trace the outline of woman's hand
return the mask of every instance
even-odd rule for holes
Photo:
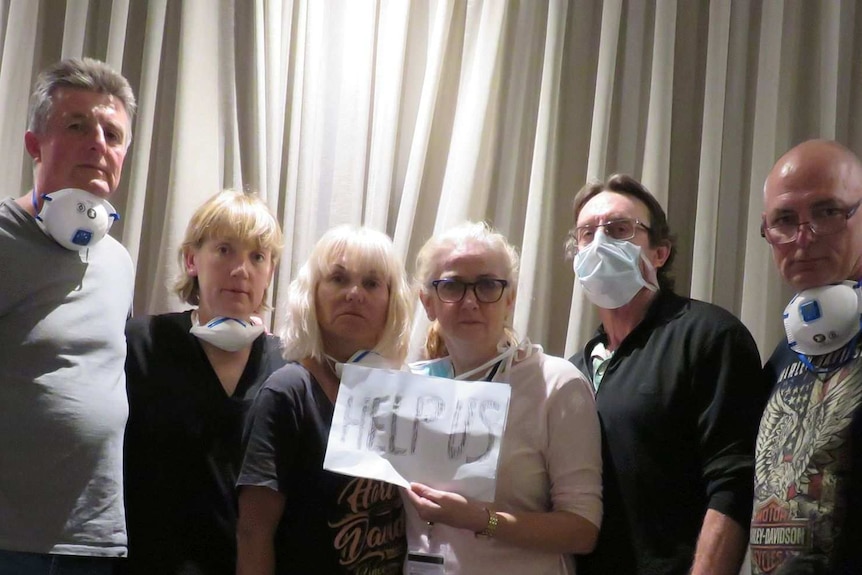
[[[442,523],[457,528],[469,530],[475,533],[483,530],[488,526],[489,517],[487,507],[479,502],[472,501],[457,493],[437,490],[420,483],[411,483],[411,489],[405,490],[409,500],[416,509],[422,520],[432,523]]]
[[[577,514],[566,511],[532,512],[523,511],[515,513],[493,509],[491,504],[468,499],[456,493],[437,490],[420,483],[411,483],[411,488],[405,492],[421,519],[430,523],[440,523],[477,533],[487,529],[489,522],[489,511],[496,514],[497,522],[493,537],[518,547],[555,553],[590,553],[595,546],[599,530],[597,526]]]

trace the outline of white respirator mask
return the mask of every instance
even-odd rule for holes
[[[225,351],[235,352],[251,345],[264,331],[264,325],[255,325],[248,321],[235,318],[220,316],[214,317],[203,326],[199,322],[197,311],[192,313],[192,326],[189,332],[199,339]]]
[[[40,226],[49,236],[66,249],[77,251],[93,246],[107,234],[114,221],[119,219],[119,215],[108,201],[84,190],[73,188],[67,188],[42,195],[44,205],[35,217]],[[34,208],[38,207],[35,188],[32,199]]]
[[[338,378],[342,377],[344,366],[347,364],[354,363],[365,367],[382,369],[397,370],[401,369],[400,363],[390,359],[386,358],[378,353],[370,350],[360,350],[355,353],[345,362],[340,362],[330,355],[325,354],[325,358]]]
[[[794,352],[810,356],[819,356],[837,351],[850,342],[860,331],[860,321],[862,317],[862,291],[860,282],[846,281],[840,283],[803,290],[794,296],[786,307],[783,316],[788,345]]]
[[[783,316],[788,345],[796,354],[809,371],[819,375],[826,375],[840,368],[854,358],[856,345],[862,324],[862,282],[845,281],[837,284],[807,289],[795,295],[785,309]],[[818,356],[817,365],[811,360]]]

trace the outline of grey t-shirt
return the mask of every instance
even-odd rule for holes
[[[10,199],[0,201],[0,550],[96,556],[125,556],[127,543],[123,503],[122,476],[123,433],[128,414],[124,368],[126,351],[124,328],[132,300],[134,273],[132,261],[124,247],[109,236],[82,252],[66,250],[47,236],[32,217]]]

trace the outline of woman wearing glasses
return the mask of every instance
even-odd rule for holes
[[[413,365],[417,372],[457,379],[505,382],[512,386],[507,426],[503,436],[494,501],[478,501],[416,483],[405,493],[408,500],[408,537],[410,545],[407,574],[423,572],[417,566],[437,565],[435,573],[562,574],[574,572],[570,554],[590,552],[596,542],[602,511],[600,437],[592,391],[582,373],[565,360],[544,354],[540,347],[517,339],[509,324],[517,290],[518,254],[503,236],[481,223],[467,223],[429,240],[417,257],[417,278],[420,283],[420,298],[432,325],[426,347],[430,360]]]

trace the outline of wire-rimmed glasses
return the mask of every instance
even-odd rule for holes
[[[631,240],[635,235],[639,226],[647,232],[651,231],[650,227],[639,220],[631,218],[621,218],[598,224],[591,224],[579,226],[568,233],[567,250],[572,255],[576,254],[578,250],[583,249],[591,244],[595,236],[596,231],[600,228],[604,228],[605,234],[610,237],[616,240]]]
[[[795,241],[798,237],[800,228],[805,225],[814,235],[821,236],[836,234],[846,229],[848,220],[856,213],[862,201],[862,199],[849,207],[842,207],[831,205],[814,207],[810,211],[810,218],[806,221],[801,221],[798,213],[789,211],[785,212],[779,212],[764,219],[761,225],[761,236],[765,238],[768,243],[779,245]]]

